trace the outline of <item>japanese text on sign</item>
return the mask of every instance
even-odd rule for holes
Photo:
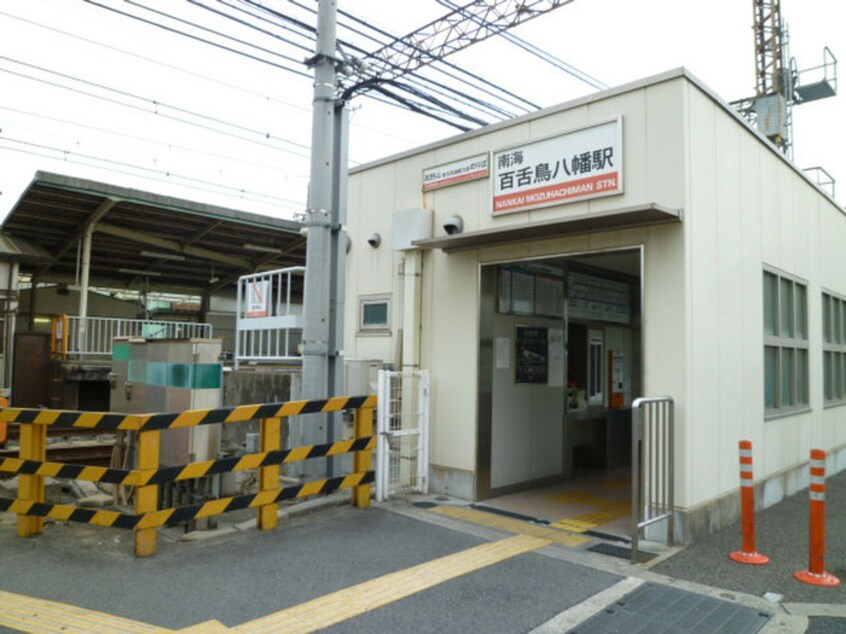
[[[610,122],[516,148],[494,153],[493,215],[519,211],[593,197],[622,193],[622,161],[621,118]]]
[[[488,154],[484,154],[424,170],[423,175],[423,191],[427,191],[489,176]]]

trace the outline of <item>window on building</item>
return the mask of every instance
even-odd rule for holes
[[[846,403],[846,298],[830,293],[823,292],[822,297],[823,335],[823,357],[824,399],[827,404]]]
[[[360,298],[359,325],[359,331],[390,333],[390,298],[386,296],[372,296]]]
[[[764,401],[767,414],[777,414],[793,410],[806,408],[808,404],[808,345],[807,322],[807,287],[805,283],[780,272],[764,271],[763,278],[764,320]]]

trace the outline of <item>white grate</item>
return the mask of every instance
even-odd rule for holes
[[[417,492],[428,493],[429,376],[428,371],[405,373],[379,370],[377,425],[378,441],[376,467],[376,500],[381,501],[395,495]]]

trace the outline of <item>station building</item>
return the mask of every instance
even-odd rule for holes
[[[408,370],[423,368],[431,373],[430,483],[433,491],[475,501],[567,479],[584,470],[625,470],[630,462],[630,407],[641,396],[671,396],[675,403],[675,475],[676,535],[685,541],[738,518],[738,440],[753,440],[760,504],[770,505],[807,485],[810,448],[829,451],[829,474],[846,467],[846,220],[841,207],[702,82],[682,68],[360,166],[350,173],[345,353],[348,358],[376,360]]]

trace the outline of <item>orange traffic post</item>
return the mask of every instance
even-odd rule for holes
[[[161,431],[139,431],[138,448],[138,458],[137,469],[145,471],[155,471],[159,468]],[[138,515],[158,511],[158,485],[137,486],[135,493],[135,510]],[[157,548],[157,528],[144,528],[135,530],[135,557],[146,557],[155,555]]]
[[[19,455],[20,459],[44,462],[46,458],[46,425],[38,424],[20,423],[20,440]],[[43,503],[45,499],[45,484],[43,475],[27,475],[20,473],[19,478],[18,501],[28,503]],[[21,537],[31,537],[43,533],[44,521],[42,517],[28,516],[20,514],[18,518],[17,527],[17,535]]]
[[[281,418],[274,417],[261,419],[260,442],[260,452],[275,451],[281,449]],[[278,496],[280,486],[280,464],[259,468],[259,495],[274,499]],[[278,527],[278,503],[259,505],[257,520],[259,530],[268,531]]]
[[[753,472],[752,443],[747,440],[741,440],[739,444],[740,458],[741,506],[743,539],[742,550],[730,553],[729,557],[736,562],[754,565],[763,565],[769,563],[769,557],[757,552],[756,541],[755,515],[754,478]]]
[[[841,584],[841,579],[825,571],[825,534],[826,512],[825,502],[826,452],[819,449],[812,449],[811,454],[810,481],[810,528],[809,569],[794,573],[795,578],[801,582],[818,586],[831,587]]]
[[[356,439],[373,436],[373,408],[360,408],[355,411],[355,426],[354,433]],[[370,506],[371,484],[364,484],[353,487],[352,504],[359,508],[366,508]],[[373,469],[373,453],[372,449],[354,452],[354,472],[359,473]]]

